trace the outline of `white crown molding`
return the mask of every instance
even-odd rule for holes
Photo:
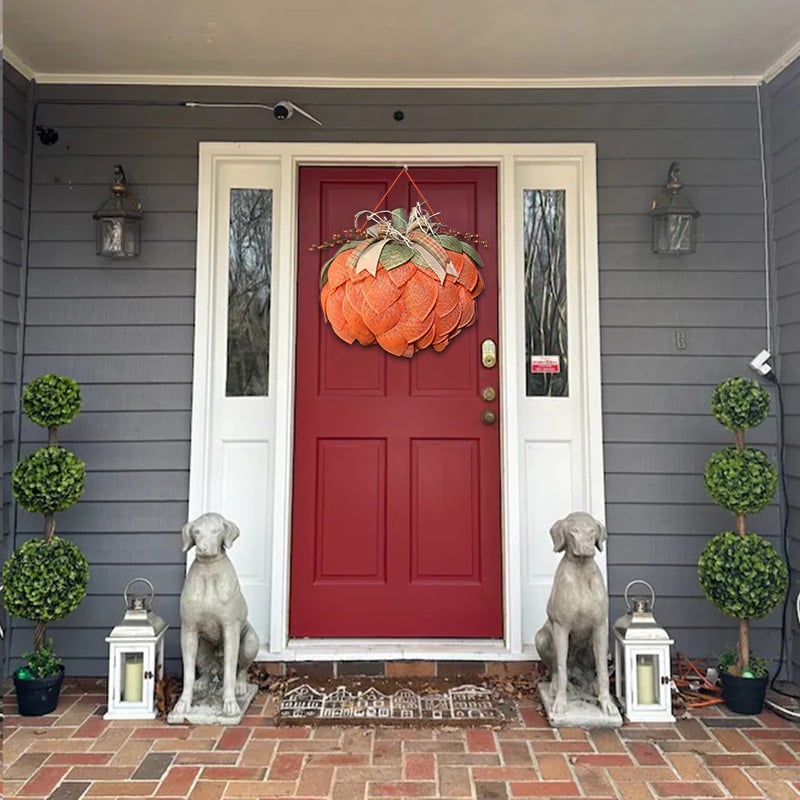
[[[126,75],[78,73],[42,73],[34,75],[38,84],[148,85],[197,86],[315,88],[453,88],[476,89],[544,89],[651,87],[742,86],[755,86],[763,80],[761,75],[733,76],[691,76],[564,78],[541,79],[529,78],[422,78],[304,77],[208,76],[130,74]]]
[[[770,82],[800,56],[800,40],[790,48],[777,60],[769,67],[762,77],[762,81],[766,83]]]
[[[3,59],[6,61],[28,80],[38,80],[38,79],[34,71],[11,50],[6,47],[3,50]]]

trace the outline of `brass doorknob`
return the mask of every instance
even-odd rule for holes
[[[497,417],[496,413],[490,409],[485,409],[481,415],[481,420],[483,424],[488,425],[492,425],[496,423]]]
[[[491,386],[484,386],[481,391],[481,398],[487,402],[491,402],[495,400],[497,395],[495,388]]]

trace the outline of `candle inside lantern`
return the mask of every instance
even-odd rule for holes
[[[656,700],[655,671],[655,666],[652,656],[645,656],[639,655],[636,660],[637,676],[637,701],[640,705],[655,704]]]
[[[143,695],[143,658],[142,654],[126,654],[124,665],[124,674],[122,698],[125,702],[141,702]]]

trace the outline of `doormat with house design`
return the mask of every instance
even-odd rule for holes
[[[408,686],[364,685],[364,679],[349,683],[341,678],[336,686],[322,686],[305,683],[287,690],[281,699],[277,719],[278,725],[307,725],[311,724],[416,726],[443,725],[501,725],[517,716],[516,706],[512,699],[485,687],[473,684],[462,684],[449,687],[419,686],[413,689]]]

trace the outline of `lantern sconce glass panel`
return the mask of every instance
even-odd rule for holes
[[[652,223],[652,251],[657,254],[668,255],[681,255],[694,253],[696,249],[697,231],[697,218],[701,215],[681,192],[683,185],[679,178],[679,162],[675,161],[670,165],[667,182],[661,193],[654,198],[650,212]]]
[[[659,626],[653,615],[655,594],[651,586],[644,581],[634,580],[626,586],[624,596],[628,612],[615,622],[613,628],[615,644],[614,658],[615,668],[615,694],[627,719],[632,722],[673,722],[671,665],[670,648],[674,641],[664,629]],[[631,602],[628,593],[633,584],[642,584],[650,590],[650,599],[635,596]]]
[[[117,164],[114,168],[114,182],[110,188],[111,194],[93,216],[96,226],[96,249],[97,255],[114,258],[134,258],[140,254],[142,206],[138,198],[127,189],[125,173],[121,165]]]
[[[108,707],[103,719],[154,719],[157,715],[155,704],[155,685],[163,677],[164,665],[164,636],[168,627],[162,618],[152,611],[151,605],[154,594],[153,585],[146,578],[135,578],[126,585],[123,593],[126,608],[124,616],[105,639],[109,647]],[[139,582],[149,585],[149,595],[129,596],[128,592],[132,584]]]

